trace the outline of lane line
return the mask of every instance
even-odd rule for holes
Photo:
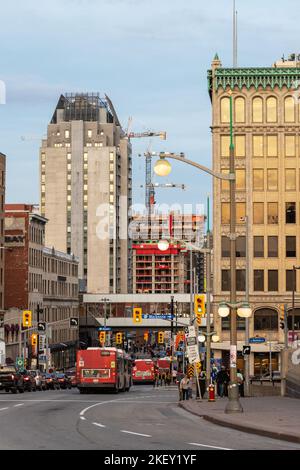
[[[99,423],[93,422],[92,424],[101,428],[106,428],[106,426]]]
[[[14,407],[19,407],[24,405],[24,403],[22,403],[14,405]]]
[[[134,435],[138,435],[139,436],[151,438],[152,436],[150,435],[138,433],[125,430],[121,430],[120,432]]]
[[[206,445],[197,443],[187,443],[187,444],[195,446],[211,448],[215,449],[224,450],[235,450],[233,449],[227,448],[215,446],[210,445]]]
[[[86,418],[82,416],[80,416],[81,421],[82,420],[86,420]]]
[[[6,408],[0,408],[0,411],[6,410],[10,408],[8,407],[4,407]]]

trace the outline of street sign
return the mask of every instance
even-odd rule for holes
[[[190,345],[192,346],[187,346],[187,354],[190,363],[199,362],[200,360],[199,354],[198,347],[197,345]]]
[[[71,317],[70,320],[70,328],[75,329],[77,329],[79,325],[79,318],[77,317]]]
[[[46,323],[44,322],[38,322],[38,332],[46,332]]]
[[[242,354],[245,356],[246,355],[250,355],[251,351],[251,346],[245,345],[243,346],[243,350]]]
[[[256,344],[260,343],[264,343],[266,341],[265,338],[261,337],[253,337],[249,339],[249,343]]]
[[[188,336],[191,337],[196,337],[196,331],[194,326],[189,326],[188,329]]]
[[[41,351],[45,349],[46,345],[46,335],[39,335],[39,351]]]
[[[16,360],[16,364],[17,368],[21,369],[24,368],[24,358],[22,357],[17,357]]]
[[[110,327],[98,327],[97,330],[100,331],[110,331],[113,329]]]
[[[187,344],[188,346],[192,346],[197,344],[196,337],[190,337],[190,335],[187,339]]]
[[[142,317],[144,319],[156,319],[167,320],[171,320],[175,318],[175,316],[170,314],[163,315],[149,314],[143,314]]]

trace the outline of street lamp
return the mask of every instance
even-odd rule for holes
[[[169,242],[166,240],[160,240],[158,243],[158,249],[161,251],[167,251],[169,248]]]

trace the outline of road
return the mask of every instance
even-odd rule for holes
[[[0,449],[61,450],[90,450],[94,449],[111,450],[165,450],[254,449],[274,449],[285,450],[300,449],[300,445],[258,436],[216,426],[186,412],[178,407],[178,396],[176,387],[154,389],[150,386],[134,386],[129,393],[115,394],[108,393],[80,395],[78,389],[29,393],[14,395],[0,392]]]

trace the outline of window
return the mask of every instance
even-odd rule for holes
[[[286,291],[291,291],[296,290],[297,278],[297,271],[294,272],[293,270],[286,270]]]
[[[253,157],[262,157],[264,156],[263,139],[263,135],[254,135],[253,138]]]
[[[295,157],[296,155],[296,139],[295,135],[285,135],[285,156],[288,157]]]
[[[264,270],[254,270],[254,291],[264,291]]]
[[[222,270],[222,291],[230,291],[230,270]]]
[[[226,180],[221,180],[221,190],[224,191],[229,191],[230,189],[230,183],[228,179],[228,181]],[[223,169],[225,168],[221,169],[221,173],[225,174],[229,174],[229,169]]]
[[[269,97],[266,102],[267,112],[267,122],[269,123],[273,123],[277,121],[277,99],[274,97]]]
[[[236,190],[245,190],[245,182],[246,184],[245,177],[245,170],[243,169],[237,169],[236,172]]]
[[[230,156],[230,136],[225,135],[221,135],[221,157],[226,157],[226,158]]]
[[[269,308],[263,308],[265,309],[260,309],[254,312],[254,330],[258,331],[265,330],[278,330],[278,314],[276,310]]]
[[[236,257],[238,258],[242,258],[246,257],[246,237],[244,236],[238,236],[236,240]],[[229,238],[227,237],[229,242],[230,242]]]
[[[245,270],[241,269],[237,269],[236,272],[236,290],[239,291],[245,291],[245,284],[246,286],[245,279]]]
[[[262,98],[258,97],[257,97],[253,99],[252,106],[252,119],[254,123],[262,123],[263,121],[263,102]]]
[[[278,203],[276,202],[269,202],[267,206],[268,214],[268,224],[278,224]]]
[[[65,130],[65,138],[68,139],[69,139],[70,135],[70,131],[69,130]]]
[[[92,136],[92,130],[88,130],[88,138],[91,138]]]
[[[238,135],[236,136],[235,137],[235,156],[238,157],[245,157],[245,136],[243,135]]]
[[[276,169],[268,169],[267,172],[267,187],[268,191],[277,191],[278,189],[278,170]]]
[[[229,237],[225,236],[222,236],[221,241],[222,258],[229,258],[230,256],[230,242]]]
[[[299,308],[295,308],[293,313],[293,310],[288,311],[288,330],[300,330],[300,310]]]
[[[286,257],[292,258],[296,257],[296,236],[286,236]]]
[[[239,97],[235,99],[235,123],[244,123],[245,121],[245,102],[244,98],[240,97]]]
[[[284,103],[284,110],[285,122],[295,122],[295,102],[293,97],[289,96],[290,97],[286,97]]]
[[[268,135],[267,138],[267,156],[270,157],[277,157],[278,153],[278,145],[277,136],[273,135]]]
[[[253,238],[254,244],[254,257],[264,257],[264,237],[262,236],[254,236],[254,240]]]
[[[278,270],[268,270],[268,291],[278,291]]]
[[[264,224],[264,203],[260,202],[254,202],[253,205],[253,223],[256,224]]]
[[[295,224],[296,222],[296,203],[294,202],[287,202],[285,211],[286,213],[286,223],[289,224]]]
[[[285,190],[288,191],[295,191],[296,189],[296,169],[285,169]]]
[[[242,202],[237,202],[236,205],[236,222],[237,224],[241,224],[245,222],[246,208],[246,203]]]
[[[221,207],[221,223],[224,224],[229,224],[230,222],[230,204],[226,202],[222,202]]]
[[[262,169],[254,169],[253,172],[253,190],[256,191],[263,191],[264,189],[264,170]]]
[[[273,257],[277,258],[278,256],[278,236],[268,236],[268,258]]]
[[[221,112],[221,123],[229,123],[230,121],[230,99],[229,97],[225,97],[221,99],[221,104],[220,108]]]

